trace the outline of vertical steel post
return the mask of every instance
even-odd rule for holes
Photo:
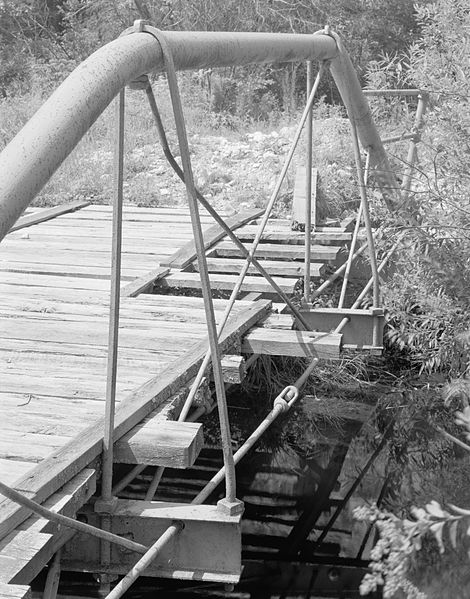
[[[406,203],[408,199],[411,188],[413,171],[416,160],[417,150],[417,145],[420,140],[420,134],[423,119],[426,109],[428,97],[429,95],[423,92],[418,95],[418,104],[415,117],[414,130],[415,135],[410,142],[406,162],[407,167],[402,184],[402,188],[403,202]]]
[[[366,234],[369,251],[373,285],[373,308],[379,307],[380,299],[380,286],[376,255],[368,202],[367,194],[361,160],[359,141],[355,122],[351,120],[351,127],[354,153],[361,200],[364,222],[366,230]],[[379,322],[377,317],[374,317],[373,330],[373,345],[378,345],[379,329]]]
[[[305,207],[305,248],[304,281],[304,300],[307,305],[310,297],[310,274],[311,252],[312,207],[312,152],[313,116],[313,105],[311,105],[308,112],[306,127],[306,173],[305,192],[306,196]],[[307,98],[309,97],[312,89],[313,67],[312,61],[307,61]],[[315,231],[316,223],[316,204],[314,210],[313,226]]]
[[[249,267],[268,221],[275,202],[278,196],[285,177],[292,160],[304,126],[308,115],[308,110],[312,105],[322,76],[325,68],[324,63],[321,63],[317,78],[311,92],[297,128],[291,146],[268,203],[264,214],[260,222],[250,250],[233,289],[219,327],[219,334],[221,333],[228,319],[229,315],[241,288]],[[185,418],[189,411],[193,399],[195,395],[210,361],[210,353],[208,352],[203,361],[196,376],[189,394],[184,405],[182,413]]]
[[[102,512],[101,525],[104,530],[109,531],[111,527],[111,520],[109,513],[112,500],[114,426],[117,368],[119,319],[122,233],[122,218],[124,163],[124,130],[125,92],[123,88],[116,102],[116,115],[117,123],[114,156],[114,198],[112,228],[112,249],[108,349],[106,392],[102,465],[101,494]],[[109,564],[111,559],[111,544],[107,541],[101,540],[100,547],[100,557],[103,565]],[[109,591],[112,578],[107,574],[101,574],[100,579],[100,595],[106,595]]]
[[[184,116],[172,54],[164,35],[158,30],[149,26],[144,26],[144,30],[154,36],[161,46],[165,63],[177,134],[181,154],[181,158],[194,238],[197,254],[206,319],[209,342],[209,348],[212,359],[213,373],[218,407],[221,437],[222,450],[227,473],[226,482],[226,493],[225,500],[219,502],[222,509],[227,509],[231,513],[243,511],[243,504],[236,499],[236,478],[231,441],[230,427],[221,362],[221,358],[210,283],[208,272],[202,228],[200,219],[198,203],[191,162]]]
[[[351,242],[350,252],[349,252],[346,269],[344,276],[340,297],[338,304],[338,308],[343,308],[344,304],[347,287],[349,281],[350,273],[353,261],[353,257],[355,250],[359,233],[360,226],[362,218],[362,201],[357,214],[357,218]],[[367,184],[370,162],[370,151],[367,150],[364,178],[365,186]]]
[[[117,102],[117,127],[114,164],[114,198],[112,232],[112,254],[108,345],[107,378],[106,388],[105,427],[103,445],[102,483],[102,501],[109,501],[112,497],[113,451],[114,424],[117,368],[120,295],[122,227],[123,179],[124,128],[125,93],[123,89],[119,95]]]

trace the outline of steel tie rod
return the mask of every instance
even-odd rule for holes
[[[168,162],[180,179],[184,182],[184,173],[171,152],[153,91],[150,83],[147,78],[147,83],[145,91],[154,117],[162,149]],[[308,330],[309,328],[308,324],[302,315],[287,295],[257,259],[253,256],[251,259],[251,263],[268,282],[288,306],[296,319],[303,329]],[[196,194],[199,201],[230,238],[242,253],[246,259],[249,255],[249,251],[236,235],[198,189],[196,189]]]
[[[137,25],[138,30],[148,33],[154,37],[161,47],[164,59],[181,156],[194,237],[197,253],[206,317],[209,341],[209,354],[212,358],[214,379],[218,406],[222,447],[225,465],[227,470],[226,485],[226,502],[233,505],[240,503],[236,498],[235,468],[233,460],[229,419],[221,364],[217,330],[205,252],[204,242],[193,175],[184,117],[173,58],[168,44],[163,33],[159,29],[141,23]]]
[[[293,141],[281,173],[278,178],[275,188],[269,201],[264,215],[260,224],[252,246],[246,259],[246,262],[240,274],[236,284],[232,292],[221,322],[219,329],[219,334],[222,332],[249,268],[250,263],[260,241],[272,209],[277,198],[283,181],[287,173],[288,168],[291,162],[310,109],[319,86],[320,80],[325,68],[322,62],[315,84],[312,89],[300,121]],[[208,351],[201,365],[190,392],[186,400],[182,413],[187,414],[190,408],[196,392],[198,388],[210,361],[210,354]]]
[[[246,257],[246,261],[230,297],[218,330],[218,336],[222,333],[251,262],[253,263],[254,255],[276,199],[297,145],[304,125],[312,106],[325,67],[322,63],[311,91],[288,156],[285,162],[282,172],[279,177],[274,191],[269,202],[250,251],[248,251],[240,241],[226,225],[223,220],[205,199],[195,188],[196,195],[201,202],[223,227],[229,235],[242,250]],[[187,397],[178,420],[182,422],[186,419],[195,396],[211,360],[211,351],[209,350],[206,354]],[[184,174],[174,159],[169,148],[166,136],[156,104],[155,98],[152,91],[148,96],[152,110],[156,119],[159,135],[166,155],[172,165],[176,165],[176,171],[184,182]],[[146,500],[152,500],[155,494],[164,471],[164,467],[159,467],[156,471],[148,489],[146,496]],[[137,466],[126,476],[126,484],[143,471],[143,467]],[[301,320],[302,327],[308,330],[309,328],[302,316],[296,311]],[[121,482],[117,489],[123,489]]]

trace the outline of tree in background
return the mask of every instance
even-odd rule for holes
[[[429,92],[430,99],[419,157],[419,171],[414,186],[417,208],[415,227],[410,228],[399,256],[395,275],[387,282],[385,293],[391,317],[388,333],[391,344],[402,360],[401,367],[402,379],[406,375],[413,386],[427,388],[427,400],[416,406],[417,392],[410,393],[410,403],[399,407],[398,429],[421,429],[428,440],[427,458],[435,452],[435,463],[429,462],[422,472],[415,463],[409,466],[420,483],[411,493],[411,502],[426,508],[404,509],[403,496],[411,491],[403,485],[398,494],[398,502],[389,506],[395,514],[374,509],[360,511],[358,515],[376,523],[381,538],[371,555],[373,562],[372,574],[364,582],[363,592],[385,584],[384,597],[394,597],[399,587],[407,598],[464,598],[470,595],[469,570],[470,522],[468,478],[470,427],[469,331],[470,241],[470,117],[468,107],[470,92],[470,12],[467,0],[439,0],[418,8],[416,15],[421,37],[405,52],[384,57],[372,66],[371,83],[385,87],[417,87]],[[449,410],[451,405],[460,408],[455,421]],[[462,440],[458,425],[466,428],[466,441]]]
[[[412,0],[331,0],[320,2],[316,0],[184,0],[4,0],[0,2],[0,51],[8,67],[0,72],[0,86],[6,94],[15,80],[27,79],[30,59],[52,60],[72,58],[78,62],[105,43],[116,37],[137,18],[146,18],[161,29],[243,31],[261,31],[303,33],[312,33],[328,24],[342,35],[361,77],[368,63],[379,51],[392,52],[409,44],[416,31],[415,11]],[[298,97],[304,95],[305,75],[303,66],[290,65],[288,69],[255,67],[232,70],[222,74],[223,82],[230,87],[237,80],[244,81],[253,75],[258,100],[265,97],[267,92],[277,100],[278,108],[285,111],[295,110]],[[326,81],[322,91],[331,101],[332,95],[331,82]],[[264,76],[270,82],[266,85],[259,85]],[[251,102],[241,101],[243,106]]]

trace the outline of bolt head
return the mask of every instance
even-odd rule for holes
[[[217,504],[217,508],[223,513],[230,516],[234,516],[241,515],[244,510],[244,505],[243,501],[236,499],[233,501],[229,501],[226,499],[220,499]]]

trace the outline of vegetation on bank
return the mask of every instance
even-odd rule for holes
[[[420,88],[429,92],[430,98],[413,187],[413,213],[399,218],[385,209],[379,193],[371,191],[373,218],[383,229],[378,251],[385,252],[401,232],[406,232],[383,287],[388,314],[386,358],[380,366],[357,364],[321,371],[312,388],[347,395],[354,385],[380,398],[368,449],[374,445],[374,436],[384,431],[393,413],[395,431],[389,446],[386,475],[392,482],[384,507],[396,516],[372,510],[361,515],[380,522],[392,545],[379,547],[375,555],[388,597],[393,597],[399,582],[411,598],[420,596],[412,584],[431,597],[469,597],[467,515],[455,513],[448,503],[470,508],[469,454],[442,436],[439,428],[462,439],[462,424],[468,427],[470,388],[468,377],[470,258],[470,113],[468,109],[470,78],[470,14],[466,0],[420,1],[417,5],[408,0],[343,0],[320,2],[300,0],[156,1],[0,0],[0,147],[4,146],[77,63],[140,17],[149,18],[162,29],[282,31],[310,33],[328,23],[342,35],[364,84],[376,88]],[[232,209],[265,203],[282,163],[304,95],[305,65],[277,65],[182,74],[180,80],[198,186],[217,208]],[[315,113],[315,162],[320,171],[320,196],[333,217],[352,213],[358,200],[353,161],[344,113],[331,80],[326,77]],[[127,200],[142,205],[162,205],[184,201],[183,189],[166,169],[142,92],[127,93]],[[114,111],[107,110],[37,199],[38,205],[50,205],[81,198],[110,202]],[[372,108],[381,133],[393,135],[411,127],[416,107],[414,101],[399,99],[373,99]],[[177,151],[165,81],[162,77],[153,82],[172,147]],[[406,166],[406,144],[400,143],[390,148],[391,159],[400,177]],[[290,175],[277,208],[277,215],[287,212],[294,182]],[[302,443],[300,425],[297,437],[284,438],[286,443]],[[448,552],[438,559],[441,539]],[[461,411],[460,425],[454,422],[454,412]],[[413,511],[413,506],[429,506],[423,511]]]

